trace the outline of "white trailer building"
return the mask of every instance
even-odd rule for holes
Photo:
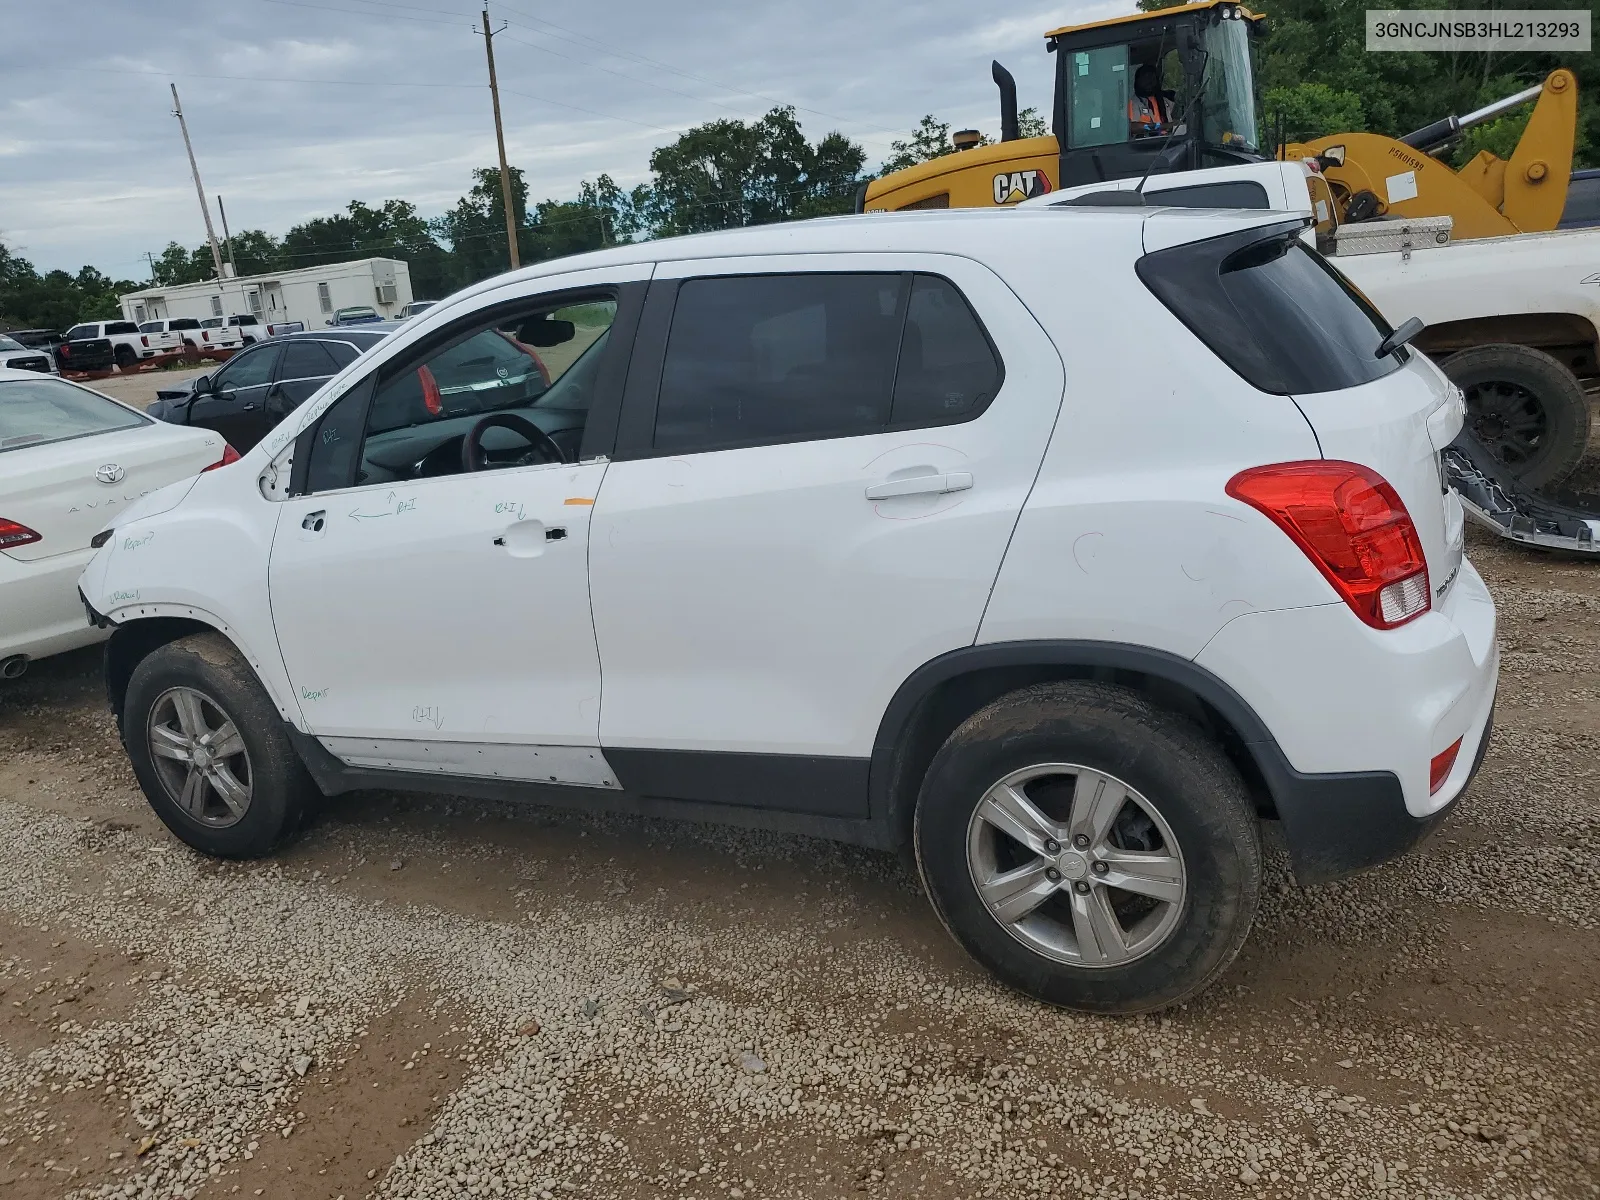
[[[231,277],[169,287],[153,287],[119,296],[124,319],[137,322],[161,319],[253,314],[264,323],[299,321],[308,329],[321,328],[336,309],[361,305],[370,306],[387,318],[413,299],[408,267],[405,261],[382,258],[368,258],[262,275]]]

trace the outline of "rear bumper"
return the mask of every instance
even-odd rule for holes
[[[1463,560],[1457,577],[1432,611],[1399,629],[1380,631],[1364,626],[1343,603],[1247,614],[1229,623],[1195,660],[1229,685],[1262,722],[1267,738],[1249,745],[1281,817],[1296,874],[1303,883],[1326,880],[1364,869],[1404,852],[1444,818],[1468,786],[1482,760],[1491,730],[1500,662],[1493,600],[1470,561]],[[1454,766],[1436,791],[1431,788],[1430,761],[1460,741]]]
[[[87,549],[25,562],[0,553],[0,659],[18,654],[39,658],[92,644],[107,635],[89,624],[77,590],[78,580],[95,551]]]
[[[1406,806],[1399,779],[1391,772],[1304,774],[1293,770],[1275,746],[1251,745],[1276,805],[1297,881],[1304,885],[1326,882],[1362,872],[1406,853],[1446,820],[1481,767],[1493,731],[1493,703],[1478,734],[1475,754],[1458,762],[1461,780],[1443,806],[1420,818],[1412,816]]]

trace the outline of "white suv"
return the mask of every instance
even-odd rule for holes
[[[236,464],[162,491],[122,516],[81,583],[95,620],[111,623],[108,687],[133,766],[156,812],[180,838],[213,855],[258,856],[281,843],[319,792],[404,788],[728,821],[913,851],[931,899],[954,936],[1005,982],[1050,1002],[1115,1013],[1159,1008],[1215,980],[1244,942],[1259,897],[1259,817],[1280,820],[1301,881],[1327,880],[1387,860],[1415,843],[1464,791],[1487,745],[1498,673],[1494,604],[1462,550],[1461,504],[1441,487],[1438,454],[1462,424],[1461,396],[1300,241],[1301,219],[1270,213],[1083,209],[843,218],[623,246],[498,277],[440,303],[345,369]]]

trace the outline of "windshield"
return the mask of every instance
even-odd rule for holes
[[[1257,148],[1257,126],[1250,55],[1248,22],[1241,19],[1223,19],[1210,26],[1204,33],[1206,61],[1202,94],[1204,109],[1203,140],[1209,144],[1252,150]]]
[[[47,377],[36,379],[0,382],[0,452],[148,424],[147,418],[82,388]]]

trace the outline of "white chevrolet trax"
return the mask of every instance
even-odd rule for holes
[[[92,621],[112,626],[106,671],[121,734],[149,802],[177,837],[215,856],[264,855],[286,839],[319,793],[407,788],[724,821],[913,851],[932,904],[955,938],[1003,981],[1048,1002],[1107,1013],[1148,1010],[1192,996],[1219,976],[1245,941],[1261,890],[1260,820],[1280,821],[1300,881],[1322,881],[1378,864],[1415,844],[1464,792],[1489,741],[1498,670],[1493,602],[1462,550],[1462,506],[1442,484],[1438,455],[1462,426],[1461,395],[1301,240],[1301,218],[1267,212],[1050,209],[839,218],[623,246],[497,276],[431,308],[334,378],[239,462],[158,492],[118,518],[81,582]]]

